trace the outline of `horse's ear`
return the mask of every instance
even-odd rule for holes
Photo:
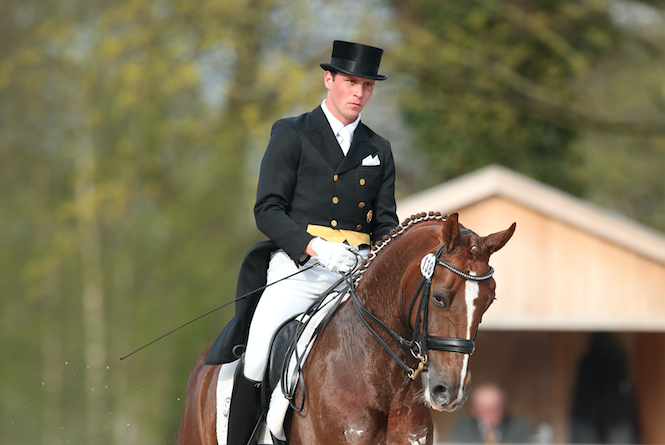
[[[516,227],[516,223],[513,223],[507,230],[500,232],[492,234],[486,237],[486,244],[488,248],[488,252],[490,255],[495,252],[501,249],[510,239],[514,233]]]
[[[443,233],[443,242],[446,246],[446,250],[450,252],[455,249],[460,245],[460,232],[457,213],[453,213],[447,217],[444,223],[442,231]]]

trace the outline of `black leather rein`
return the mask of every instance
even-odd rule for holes
[[[366,309],[358,299],[351,281],[349,280],[349,288],[357,314],[367,329],[407,374],[413,381],[421,371],[427,370],[428,350],[445,351],[471,355],[475,350],[475,340],[459,338],[439,337],[432,337],[427,334],[428,306],[433,273],[437,265],[442,266],[466,280],[479,282],[484,281],[492,277],[494,270],[490,267],[489,272],[479,276],[472,275],[462,271],[451,264],[439,258],[446,245],[442,244],[437,250],[436,254],[432,253],[425,255],[421,262],[421,271],[423,278],[412,300],[409,312],[409,320],[418,296],[423,293],[418,309],[412,340],[408,340],[398,334]],[[380,337],[367,321],[365,317],[369,318],[393,338],[400,346],[408,348],[413,356],[420,361],[418,368],[414,370],[407,365]],[[467,233],[471,230],[465,229],[460,233]]]

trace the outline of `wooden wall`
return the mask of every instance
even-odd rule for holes
[[[637,336],[635,356],[635,382],[637,391],[643,443],[652,444],[665,444],[665,334],[655,333],[639,333]]]

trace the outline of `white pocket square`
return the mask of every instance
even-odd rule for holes
[[[362,165],[365,166],[379,166],[380,164],[380,160],[378,156],[379,155],[370,155],[368,156],[362,160]]]

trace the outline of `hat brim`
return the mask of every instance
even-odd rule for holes
[[[341,72],[345,74],[366,78],[379,81],[387,80],[387,76],[383,75],[369,75],[364,73],[360,73],[352,72],[326,62],[321,62],[320,65],[322,69],[333,72]]]

